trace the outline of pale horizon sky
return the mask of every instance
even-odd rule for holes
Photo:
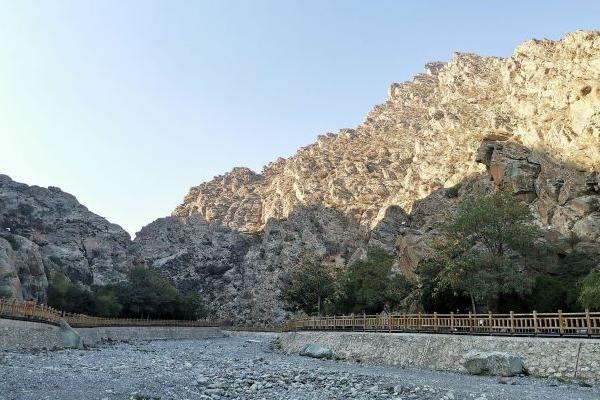
[[[519,2],[495,1],[341,1],[142,1],[0,0],[0,141],[2,145],[0,172],[29,185],[56,186],[74,195],[92,211],[134,233],[157,218],[168,215],[180,203],[190,187],[242,165],[259,172],[264,165],[280,156],[289,157],[300,147],[313,142],[319,134],[358,125],[373,106],[385,101],[389,84],[406,80],[421,72],[426,61],[448,61],[454,52],[472,52],[487,56],[510,56],[518,43],[533,38],[561,39],[567,31],[600,29],[600,1],[537,1]]]

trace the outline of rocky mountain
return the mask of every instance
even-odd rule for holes
[[[168,222],[182,226],[201,224],[205,247],[186,245],[188,240],[170,243],[167,251],[155,256],[148,249],[154,248],[157,235],[162,243],[169,234],[161,219],[142,230],[145,260],[183,282],[197,281],[217,314],[234,318],[269,321],[282,315],[278,291],[284,276],[304,253],[344,265],[365,255],[367,247],[378,246],[396,254],[398,266],[406,275],[415,278],[415,266],[432,252],[430,246],[438,232],[436,226],[470,196],[481,195],[510,184],[516,195],[528,201],[540,227],[546,232],[544,239],[557,246],[559,254],[578,250],[600,260],[600,217],[598,185],[600,165],[600,32],[575,32],[558,41],[534,40],[521,44],[509,59],[482,57],[472,54],[456,54],[450,62],[426,64],[425,72],[404,83],[391,85],[386,103],[376,106],[359,127],[325,135],[287,159],[280,159],[266,166],[260,174],[242,167],[192,188]],[[210,254],[210,260],[219,259],[221,277],[198,269],[204,262],[184,260],[185,254]],[[237,246],[205,234],[216,228],[238,235]],[[236,260],[218,256],[224,243],[235,246]],[[181,272],[195,269],[195,274]]]
[[[390,205],[398,205],[409,213],[414,202],[437,189],[457,184],[474,172],[482,172],[483,168],[473,161],[482,140],[492,134],[508,138],[538,152],[551,155],[558,161],[591,170],[600,169],[598,144],[600,125],[600,32],[576,32],[559,41],[533,40],[519,46],[512,57],[506,59],[477,56],[473,54],[456,54],[449,63],[433,63],[426,65],[425,72],[404,83],[391,85],[387,101],[373,109],[357,129],[343,129],[339,133],[320,136],[314,144],[301,149],[289,159],[280,159],[266,166],[260,175],[246,168],[239,168],[193,188],[172,215],[179,216],[199,215],[204,218],[244,232],[260,232],[270,218],[286,218],[297,205],[315,204],[339,210],[368,227],[374,226]]]
[[[473,54],[456,54],[450,62],[426,64],[425,71],[408,82],[391,84],[386,103],[376,106],[358,127],[320,136],[315,143],[299,150],[294,156],[268,164],[260,174],[241,167],[192,188],[170,217],[158,219],[141,230],[132,244],[122,230],[86,210],[71,196],[52,188],[45,189],[16,184],[5,177],[0,180],[0,224],[32,245],[13,246],[11,240],[0,241],[0,259],[9,271],[29,270],[22,265],[37,265],[40,258],[46,272],[60,271],[87,284],[121,278],[131,264],[143,264],[161,271],[183,289],[201,292],[212,315],[240,322],[276,322],[286,317],[279,294],[287,275],[306,256],[344,267],[365,255],[368,247],[379,247],[395,255],[397,268],[414,280],[416,265],[431,254],[431,243],[439,233],[438,225],[468,197],[482,195],[510,185],[515,195],[528,202],[545,237],[539,238],[554,245],[556,258],[575,251],[600,261],[600,32],[575,32],[558,41],[534,40],[521,44],[510,58],[481,57]],[[29,268],[30,274],[13,272],[4,287],[16,288],[15,273],[22,287],[44,287],[39,268]]]
[[[124,279],[131,266],[131,258],[128,253],[131,242],[130,235],[120,227],[91,212],[77,201],[75,197],[55,187],[44,188],[15,182],[5,175],[0,176],[0,296],[45,301],[48,280],[55,273],[62,273],[70,279],[83,285],[101,284]]]

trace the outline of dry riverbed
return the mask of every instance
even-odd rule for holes
[[[123,343],[90,350],[69,350],[32,354],[8,353],[0,357],[0,399],[13,400],[58,399],[62,400],[167,399],[363,399],[475,400],[553,400],[596,400],[600,398],[600,389],[546,380],[517,378],[499,381],[495,378],[393,368],[336,361],[325,361],[280,354],[271,350],[271,338],[259,337],[234,337],[187,341],[163,341]]]

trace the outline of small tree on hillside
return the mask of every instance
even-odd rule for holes
[[[293,311],[302,310],[308,314],[317,313],[317,316],[321,314],[323,303],[332,296],[335,290],[335,279],[331,270],[325,266],[312,260],[305,259],[298,268],[288,276],[288,281],[287,286],[283,293],[283,298],[286,304],[286,308]]]
[[[581,283],[581,289],[579,297],[579,301],[582,306],[587,309],[594,311],[600,311],[600,271],[596,271],[591,273],[584,278]]]
[[[338,311],[346,313],[351,312],[379,313],[385,309],[396,309],[409,294],[411,286],[408,280],[400,273],[392,269],[394,258],[383,250],[373,249],[368,252],[366,259],[358,261],[349,266],[342,280],[341,290],[336,304]]]
[[[477,311],[476,303],[485,303],[490,310],[495,309],[500,295],[507,294],[525,294],[529,287],[529,279],[511,257],[515,254],[532,248],[539,231],[531,225],[533,218],[527,205],[517,200],[509,191],[501,191],[494,194],[466,201],[461,207],[457,216],[446,228],[444,247],[430,263],[437,264],[440,272],[438,283],[440,287],[449,287],[470,296],[473,312]]]

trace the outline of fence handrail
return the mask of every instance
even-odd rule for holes
[[[129,326],[166,326],[189,327],[216,327],[221,326],[222,321],[214,320],[175,320],[150,319],[112,318],[95,317],[82,314],[69,313],[62,311],[43,305],[0,298],[0,317],[10,318],[59,325],[61,320],[64,320],[73,327],[103,327],[120,326],[124,327]]]
[[[287,322],[283,327],[283,331],[312,330],[341,330],[385,332],[421,332],[483,334],[496,335],[545,335],[595,337],[600,336],[600,312],[563,312],[559,309],[557,313],[538,313],[534,311],[530,313],[470,313],[464,314],[456,313],[432,314],[416,313],[408,314],[404,313],[376,314],[372,315],[358,314],[298,318]]]

